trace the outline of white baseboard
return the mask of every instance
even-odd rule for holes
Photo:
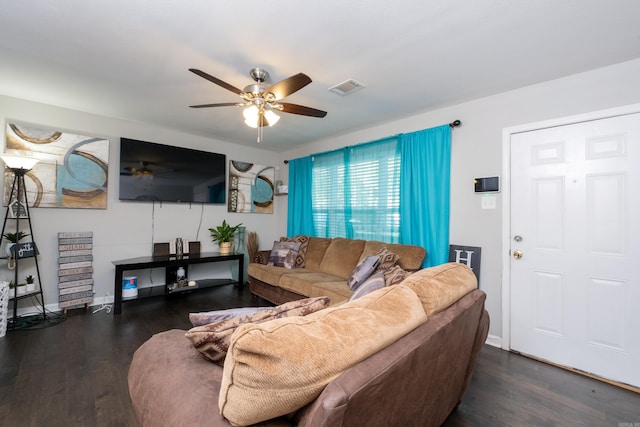
[[[489,334],[485,342],[487,344],[498,348],[502,348],[502,339],[501,337]]]
[[[107,295],[103,297],[94,297],[92,302],[88,304],[90,307],[95,306],[99,306],[104,305],[113,304],[114,300],[114,297],[110,295]],[[27,306],[25,307],[18,307],[17,315],[20,316],[42,313],[42,310],[40,306]],[[63,311],[63,308],[60,308],[57,302],[49,304],[45,304],[45,312],[52,312],[57,313]],[[8,315],[12,317],[12,309],[10,309]],[[76,306],[81,307],[82,305]]]

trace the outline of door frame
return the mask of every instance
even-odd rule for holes
[[[511,350],[511,272],[510,268],[511,258],[510,250],[511,246],[511,177],[510,173],[511,155],[511,136],[515,134],[590,121],[595,120],[640,113],[640,104],[632,104],[626,106],[613,108],[537,122],[504,128],[502,134],[502,241],[502,294],[502,337],[500,347],[505,350]]]

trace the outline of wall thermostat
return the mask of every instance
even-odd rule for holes
[[[491,177],[475,178],[474,181],[474,188],[476,193],[493,192],[500,192],[499,185],[499,177],[495,177]]]

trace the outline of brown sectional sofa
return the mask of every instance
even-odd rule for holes
[[[380,249],[385,248],[399,256],[398,264],[403,270],[414,271],[420,269],[427,251],[419,246],[340,238],[328,238],[308,237],[308,245],[304,259],[304,267],[291,269],[266,265],[271,251],[261,251],[257,257],[257,261],[248,265],[249,285],[252,293],[275,304],[279,304],[307,297],[330,296],[332,305],[348,300],[352,293],[347,283],[347,279],[359,262],[368,255],[376,254]]]
[[[249,425],[243,421],[246,412],[262,426],[421,426],[440,426],[460,402],[472,376],[478,354],[487,336],[490,321],[484,306],[486,295],[477,286],[474,274],[463,264],[446,264],[432,269],[422,270],[398,285],[384,288],[347,303],[330,307],[307,316],[273,320],[265,323],[241,326],[234,335],[224,367],[205,360],[185,337],[185,330],[171,330],[154,335],[135,352],[129,371],[129,390],[134,407],[142,426],[230,426],[230,421],[222,416],[220,407],[229,418],[239,420],[234,425]],[[407,330],[372,354],[361,358],[334,375],[331,369],[362,348],[357,344],[337,346],[341,351],[318,355],[324,347],[317,331],[354,343],[363,335],[375,343],[378,329],[386,329],[386,340],[395,329],[396,316],[400,329]],[[260,418],[263,412],[272,413],[281,394],[296,399],[308,384],[318,385],[307,380],[319,370],[330,375],[308,402],[293,411],[281,411],[281,416]],[[294,340],[306,331],[308,338],[300,342]],[[336,348],[335,342],[327,342],[327,348]],[[305,348],[319,343],[316,350]],[[292,388],[282,387],[283,381]]]

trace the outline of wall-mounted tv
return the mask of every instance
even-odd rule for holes
[[[225,204],[226,200],[226,156],[221,154],[125,138],[121,138],[120,147],[119,199],[124,200]]]

